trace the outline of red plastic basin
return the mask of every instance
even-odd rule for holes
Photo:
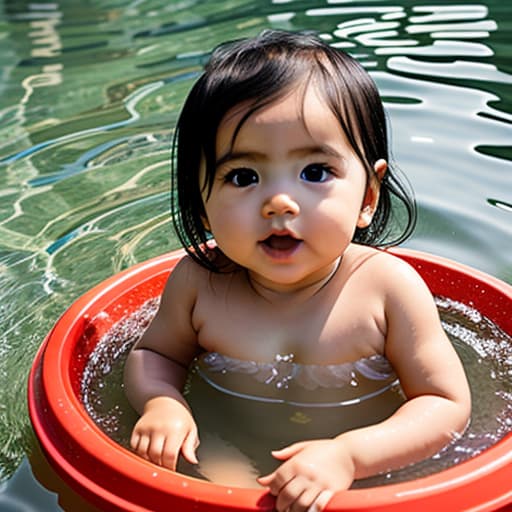
[[[88,357],[101,337],[116,322],[133,312],[149,299],[159,295],[169,274],[184,253],[177,251],[139,264],[103,282],[78,299],[59,319],[39,350],[29,377],[28,399],[30,416],[37,438],[46,457],[54,469],[69,486],[89,502],[104,511],[175,511],[180,512],[269,511],[273,509],[274,499],[264,491],[223,486],[185,476],[153,465],[115,443],[96,426],[82,405],[80,395],[80,380]],[[342,511],[408,512],[413,511],[483,511],[512,509],[512,435],[508,435],[492,447],[470,460],[433,475],[403,483],[336,493],[327,508],[327,512]],[[434,294],[446,296],[473,306],[508,333],[512,333],[512,286],[483,273],[445,259],[410,250],[394,249],[390,251],[412,264],[423,277]]]

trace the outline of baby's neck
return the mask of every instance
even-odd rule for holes
[[[289,303],[291,301],[296,301],[303,302],[314,296],[324,289],[336,274],[341,264],[342,258],[340,255],[332,264],[328,271],[319,276],[313,276],[309,279],[304,280],[299,283],[283,284],[266,281],[259,276],[247,271],[246,275],[249,283],[254,292],[265,300],[272,303],[277,303],[285,300]]]

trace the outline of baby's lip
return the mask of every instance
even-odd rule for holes
[[[286,238],[293,239],[297,241],[302,241],[299,236],[298,236],[292,231],[288,229],[273,229],[266,234],[263,238],[258,241],[264,243],[270,239],[275,238]]]
[[[289,230],[274,230],[258,243],[262,244],[269,249],[273,251],[279,251],[286,252],[290,251],[294,249],[299,245],[302,240]]]

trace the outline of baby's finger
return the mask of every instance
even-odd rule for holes
[[[144,435],[139,435],[137,441],[136,445],[134,447],[135,452],[145,459],[149,460],[148,450],[150,442],[150,438],[148,436]]]
[[[165,441],[165,437],[162,435],[153,434],[150,441],[147,451],[150,460],[154,463],[158,465],[162,465],[162,455],[164,448]]]
[[[139,433],[134,430],[132,433],[130,440],[130,448],[131,446],[132,450],[137,451],[137,448],[139,444],[140,438],[141,437]]]
[[[307,507],[301,509],[300,507],[294,505],[299,503],[298,501],[306,490],[305,489],[304,483],[301,477],[295,477],[288,482],[279,492],[276,499],[276,503],[275,507],[278,512],[283,512],[290,509],[299,511],[300,510],[305,511]],[[310,499],[314,499],[314,496]]]
[[[315,509],[311,507],[313,507],[321,492],[321,490],[317,487],[307,487],[297,498],[291,505],[290,508],[294,512],[309,512]]]
[[[193,464],[198,464],[198,460],[196,454],[196,450],[199,445],[199,440],[196,431],[191,431],[185,439],[182,446],[181,450],[184,458],[189,462]]]
[[[295,478],[295,474],[288,474],[282,471],[282,467],[275,471],[275,472],[263,477],[258,478],[257,482],[264,486],[268,487],[271,494],[275,496],[279,495],[284,487],[292,480]]]
[[[307,510],[307,512],[322,512],[330,501],[334,494],[331,490],[325,490],[320,493],[316,499]]]
[[[305,448],[309,442],[307,441],[299,442],[285,447],[279,450],[272,450],[272,456],[280,460],[284,460],[288,459],[296,454]]]
[[[163,447],[162,452],[162,466],[175,471],[178,462],[179,454],[179,447],[171,438],[167,438]]]
[[[275,475],[275,472],[274,472],[267,475],[258,477],[257,480],[257,482],[261,485],[265,487],[269,486],[271,482]]]

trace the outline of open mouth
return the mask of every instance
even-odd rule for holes
[[[303,241],[288,234],[280,235],[273,234],[260,242],[264,250],[269,254],[275,257],[281,257],[291,255],[299,246]]]

